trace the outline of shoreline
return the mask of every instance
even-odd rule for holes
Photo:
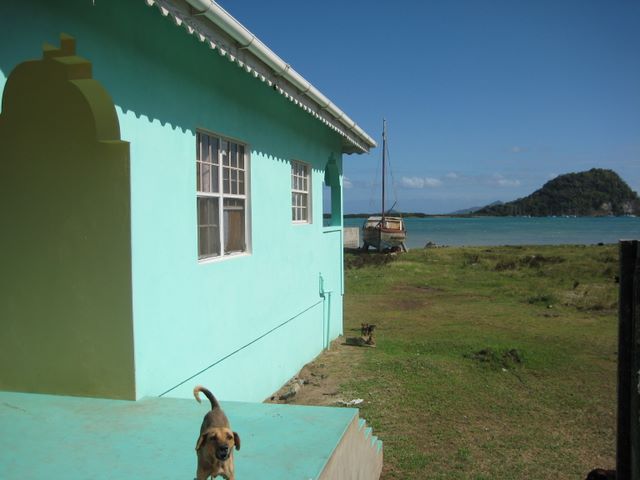
[[[542,216],[530,215],[481,215],[472,213],[468,214],[433,214],[413,213],[409,214],[401,213],[394,213],[394,216],[399,216],[403,218],[535,218],[539,219],[544,218],[578,218],[582,219],[589,218],[640,218],[636,215],[631,214],[617,215],[546,215]],[[361,218],[365,219],[371,216],[380,215],[379,213],[363,214],[365,213],[360,213],[356,214],[347,214],[343,215],[343,219],[350,219]],[[332,217],[323,215],[323,218],[330,218]]]
[[[621,239],[616,242],[603,242],[583,244],[575,243],[535,244],[487,244],[480,245],[476,244],[454,245],[436,244],[430,245],[426,245],[422,247],[407,247],[407,252],[403,252],[399,251],[395,252],[379,252],[373,249],[366,251],[359,247],[343,247],[344,253],[355,254],[377,254],[392,255],[419,250],[425,250],[447,248],[512,248],[519,249],[543,247],[565,247],[569,248],[573,247],[577,248],[600,247],[614,246],[621,242],[629,239]]]
[[[578,217],[574,218],[550,217],[444,217],[408,218],[404,222],[407,230],[406,246],[410,249],[423,248],[429,241],[437,245],[460,246],[541,245],[585,245],[617,243],[621,239],[640,239],[640,217]],[[344,229],[361,229],[361,223],[358,218],[344,219]],[[353,243],[347,246],[355,246],[355,234],[351,233]]]

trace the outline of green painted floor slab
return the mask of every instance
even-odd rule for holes
[[[193,479],[196,466],[195,444],[202,419],[208,408],[206,398],[201,405],[194,400],[163,398],[145,398],[137,402],[4,392],[0,392],[0,479],[137,479]],[[233,428],[241,437],[241,450],[235,453],[237,479],[317,479],[349,425],[359,413],[357,409],[232,402],[221,402]]]

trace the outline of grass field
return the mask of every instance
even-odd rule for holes
[[[615,426],[617,323],[617,245],[604,246],[578,246],[445,248],[417,250],[394,257],[378,255],[346,255],[345,336],[357,336],[362,322],[376,324],[377,348],[359,348],[360,353],[344,357],[350,364],[340,366],[340,357],[333,357],[333,372],[338,372],[342,396],[365,399],[360,412],[384,443],[384,479],[582,479],[594,467],[615,467]]]

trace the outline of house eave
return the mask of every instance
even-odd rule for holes
[[[270,87],[336,132],[343,138],[342,153],[365,153],[376,146],[376,142],[351,119],[325,96],[272,51],[223,8],[211,0],[144,0],[150,6],[156,5],[163,16],[170,16],[178,26],[182,26],[199,40]]]

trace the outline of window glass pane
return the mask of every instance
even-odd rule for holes
[[[221,140],[220,143],[220,154],[222,162],[222,165],[229,165],[229,142],[225,140]]]
[[[223,186],[223,193],[230,193],[230,179],[229,168],[225,167],[223,167],[223,180],[222,178]]]
[[[239,156],[238,160],[239,164],[239,168],[244,169],[244,160],[245,150],[244,146],[240,145],[239,146],[238,154]]]
[[[201,175],[201,192],[211,192],[211,165],[207,163],[201,163],[200,171]]]
[[[308,196],[306,194],[302,196],[302,202],[303,206],[301,210],[301,219],[306,221],[307,219],[308,221],[308,203],[307,205],[308,200]]]
[[[219,164],[218,157],[218,139],[214,137],[209,137],[210,149],[209,157],[211,162],[215,164]]]
[[[209,162],[209,139],[208,135],[204,134],[200,134],[200,160],[203,162]]]
[[[219,193],[219,166],[215,165],[214,164],[211,168],[211,179],[212,185],[211,192],[215,193]]]
[[[246,250],[245,231],[245,201],[242,199],[224,199],[224,214],[225,230],[224,235],[225,253],[242,252]]]
[[[231,142],[230,147],[230,163],[232,167],[237,167],[238,163],[237,160],[238,148],[237,144]]]
[[[199,258],[203,258],[220,255],[220,236],[219,213],[219,198],[198,197],[197,201],[198,233],[198,250]]]
[[[233,169],[232,171],[231,169],[231,193],[234,194],[238,194],[238,185],[237,170]]]
[[[239,171],[238,176],[239,174],[238,183],[239,181],[238,192],[241,196],[245,194],[245,187],[244,182],[245,174],[243,171]]]
[[[201,156],[201,151],[202,147],[201,142],[201,136],[199,132],[197,132],[196,135],[196,161],[200,161],[202,157]]]

